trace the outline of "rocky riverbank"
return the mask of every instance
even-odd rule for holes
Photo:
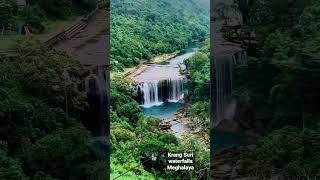
[[[254,150],[257,147],[254,145],[249,145],[247,146],[241,146],[228,148],[223,150],[218,153],[215,154],[213,158],[214,159],[211,164],[211,178],[217,180],[258,180],[258,178],[251,175],[251,170],[250,166],[251,164],[250,160],[244,158],[243,154],[249,153],[249,152]]]
[[[159,56],[156,57],[151,59],[149,63],[155,64],[159,64],[163,62],[167,61],[173,58],[179,54],[179,51],[177,51],[172,53],[166,54]]]
[[[187,127],[188,131],[189,132],[185,132],[184,135],[194,135],[198,137],[204,142],[207,144],[211,143],[210,142],[208,130],[209,132],[209,129],[203,129],[196,126],[195,125],[190,117],[187,116],[187,109],[190,105],[187,104],[186,107],[179,110],[175,113],[175,118],[172,120],[175,122],[181,123],[183,126]]]
[[[258,180],[259,178],[251,176],[252,174],[252,162],[245,155],[252,151],[254,151],[256,147],[255,145],[242,145],[240,146],[234,146],[226,148],[218,152],[214,153],[215,154],[213,158],[214,160],[211,166],[211,178],[215,180]],[[185,135],[189,134],[197,136],[201,141],[210,143],[209,134],[207,133],[207,129],[201,129],[196,127],[193,123],[191,118],[187,116],[187,107],[182,109],[178,110],[173,121],[181,123],[189,128],[189,132],[185,132]]]

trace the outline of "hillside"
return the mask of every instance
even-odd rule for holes
[[[180,50],[185,48],[192,43],[193,40],[203,40],[204,38],[209,36],[209,6],[202,0],[200,4],[195,0],[176,0],[172,1],[168,0],[123,0],[115,0],[111,2],[111,19],[110,23],[111,35],[111,63],[113,66],[113,70],[121,70],[125,67],[131,67],[138,64],[141,59],[150,59],[155,56]]]

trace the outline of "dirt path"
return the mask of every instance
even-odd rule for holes
[[[97,12],[94,16],[88,23],[89,24],[74,37],[58,45],[58,47],[63,49],[70,55],[76,59],[80,61],[81,64],[86,65],[107,65],[107,50],[106,45],[109,33],[108,24],[110,17],[110,13],[104,8],[100,9],[99,8]]]

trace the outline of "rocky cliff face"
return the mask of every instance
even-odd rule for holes
[[[243,154],[247,153],[255,149],[255,145],[248,145],[250,146],[233,147],[225,149],[215,155],[214,154],[213,160],[211,164],[211,178],[215,180],[258,180],[258,178],[253,176],[250,167],[251,164],[249,160],[244,158]]]

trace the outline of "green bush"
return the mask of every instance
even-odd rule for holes
[[[155,1],[157,0],[143,0],[139,1],[127,0],[116,0],[111,2],[111,10],[112,8],[110,23],[111,44],[110,57],[113,71],[122,70],[123,67],[131,67],[138,64],[141,59],[145,59],[149,60],[153,57],[167,53],[170,53],[187,48],[188,45],[191,45],[192,40],[201,40],[205,38],[209,35],[209,6],[204,6],[197,1],[193,0],[186,1],[182,0],[171,1],[163,0]]]
[[[44,27],[43,23],[46,19],[46,17],[45,13],[39,6],[35,5],[36,6],[28,6],[22,10],[18,12],[17,18],[20,22],[21,21],[30,28],[31,33],[35,34],[39,34],[43,32],[45,29],[45,25]]]
[[[252,152],[250,156],[255,164],[252,173],[260,175],[266,177],[271,177],[276,175],[280,175],[283,177],[297,177],[301,176],[306,177],[314,177],[320,175],[320,163],[320,156],[319,152],[320,148],[320,131],[316,131],[308,129],[304,129],[304,130],[289,126],[278,130],[273,131],[272,133],[258,143],[257,148]]]
[[[210,113],[209,106],[209,102],[197,102],[193,104],[192,104],[191,108],[188,108],[187,111],[187,116],[191,118],[193,123],[196,128],[209,129],[210,119]]]
[[[80,12],[81,13],[86,13],[96,8],[97,4],[97,0],[72,0],[72,4],[75,6],[76,10]]]
[[[82,93],[78,88],[83,78],[83,72],[80,65],[60,51],[54,49],[50,49],[37,41],[20,40],[12,57],[1,56],[0,77],[0,135],[1,139],[0,150],[0,179],[44,179],[48,180],[61,179],[90,179],[96,177],[106,178],[104,174],[105,170],[105,154],[93,146],[89,132],[81,125],[79,114],[86,113],[83,109],[85,106],[85,100]],[[68,97],[70,101],[70,108],[69,117],[67,120],[64,110],[65,105],[63,88],[65,84],[60,80],[64,79],[62,74],[66,65],[70,65],[68,70],[70,77],[68,84]]]
[[[1,32],[6,29],[12,29],[14,24],[14,20],[13,7],[10,3],[5,1],[1,1],[0,4],[0,27]]]
[[[72,14],[72,0],[39,0],[39,4],[44,11],[52,18],[62,19],[66,18]]]
[[[27,178],[24,173],[18,161],[8,156],[6,152],[0,149],[0,179],[21,180],[27,180]]]
[[[208,101],[209,99],[209,92],[210,86],[209,88],[210,76],[210,57],[209,53],[210,51],[209,46],[210,48],[209,41],[207,40],[203,42],[201,49],[197,52],[191,57],[185,61],[185,64],[187,68],[187,70],[190,74],[190,81],[187,82],[188,95],[192,101]]]

